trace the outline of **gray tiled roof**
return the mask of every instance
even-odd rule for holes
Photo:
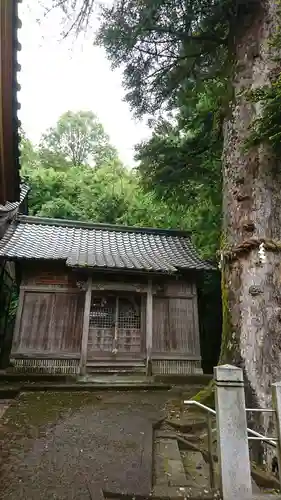
[[[115,226],[51,219],[24,216],[20,216],[11,225],[0,244],[0,256],[10,259],[48,259],[64,260],[69,267],[87,267],[117,269],[132,269],[146,271],[175,272],[179,269],[193,269],[197,270],[212,269],[212,266],[200,258],[192,245],[189,233],[181,231]]]
[[[24,200],[27,194],[30,189],[26,184],[21,184],[20,189],[20,201],[10,202],[6,202],[5,205],[0,204],[0,214],[4,214],[9,213],[17,209]]]

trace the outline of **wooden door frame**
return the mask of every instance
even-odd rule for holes
[[[151,362],[153,332],[153,295],[157,289],[150,278],[146,284],[128,284],[104,282],[93,283],[92,279],[87,281],[87,290],[85,296],[85,305],[86,307],[86,298],[88,292],[88,297],[87,308],[85,307],[84,314],[83,338],[82,342],[83,346],[83,361],[80,366],[86,367],[87,359],[87,349],[85,350],[86,338],[88,347],[89,328],[90,322],[90,315],[89,300],[91,308],[91,302],[94,292],[103,292],[105,291],[118,293],[119,292],[133,292],[142,295],[143,299],[141,301],[141,331],[142,335],[141,342],[141,349],[140,353],[133,353],[119,352],[118,357],[124,357],[139,358],[146,359],[147,371],[149,373]],[[117,356],[108,352],[104,352],[104,355],[99,356],[99,359],[109,358],[118,360]],[[116,345],[116,332],[118,336],[118,322],[115,320],[115,335],[113,349]],[[145,311],[142,311],[142,306],[145,301],[146,307]],[[118,301],[119,296],[116,294],[116,301]]]

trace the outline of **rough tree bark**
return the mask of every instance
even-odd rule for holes
[[[221,362],[230,362],[244,368],[245,377],[248,384],[248,404],[263,408],[271,406],[271,382],[281,379],[281,253],[270,250],[275,246],[268,244],[269,249],[265,250],[266,260],[262,263],[259,256],[258,243],[264,239],[266,248],[268,240],[281,241],[281,166],[267,144],[244,151],[245,140],[249,137],[251,124],[261,111],[261,107],[248,100],[247,91],[272,84],[280,70],[280,63],[274,59],[275,48],[272,40],[281,21],[278,13],[276,0],[261,0],[249,17],[240,20],[234,43],[233,98],[229,116],[226,121],[224,130],[223,185],[224,199],[223,203],[224,225],[222,248],[222,255],[241,245],[239,252],[222,261],[222,287],[224,323]],[[269,417],[263,417],[261,426],[266,430],[271,426]],[[259,242],[246,244],[245,241],[257,239]]]

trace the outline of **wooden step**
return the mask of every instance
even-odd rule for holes
[[[99,361],[88,361],[86,367],[88,373],[145,373],[146,369],[146,365],[143,360],[137,361],[125,360],[107,361],[101,360]]]

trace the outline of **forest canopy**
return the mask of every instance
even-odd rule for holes
[[[89,117],[95,116],[90,113],[76,113],[66,112],[54,126],[44,134],[41,142],[35,147],[22,131],[21,147],[22,163],[22,176],[31,188],[29,199],[29,210],[32,215],[131,225],[189,229],[194,231],[195,242],[204,257],[214,258],[219,234],[220,204],[220,194],[217,189],[220,182],[215,162],[202,167],[202,173],[183,188],[181,195],[172,199],[173,188],[167,190],[164,185],[157,190],[152,188],[149,179],[147,169],[148,155],[150,149],[154,151],[150,157],[153,165],[153,153],[158,158],[158,146],[164,150],[161,156],[164,169],[171,153],[174,159],[170,166],[175,169],[175,176],[178,168],[183,168],[183,159],[185,140],[179,137],[178,127],[164,128],[151,138],[151,142],[138,146],[139,168],[126,168],[119,159],[117,152],[110,142],[97,118],[91,122],[92,130],[89,126]],[[86,142],[87,147],[93,157],[98,158],[93,164],[87,162],[88,158],[84,148],[82,152],[78,150],[79,144],[73,134],[81,135],[90,129]],[[162,145],[165,141],[170,144],[166,153]],[[70,155],[72,151],[79,162]],[[102,130],[102,142],[99,136]]]

